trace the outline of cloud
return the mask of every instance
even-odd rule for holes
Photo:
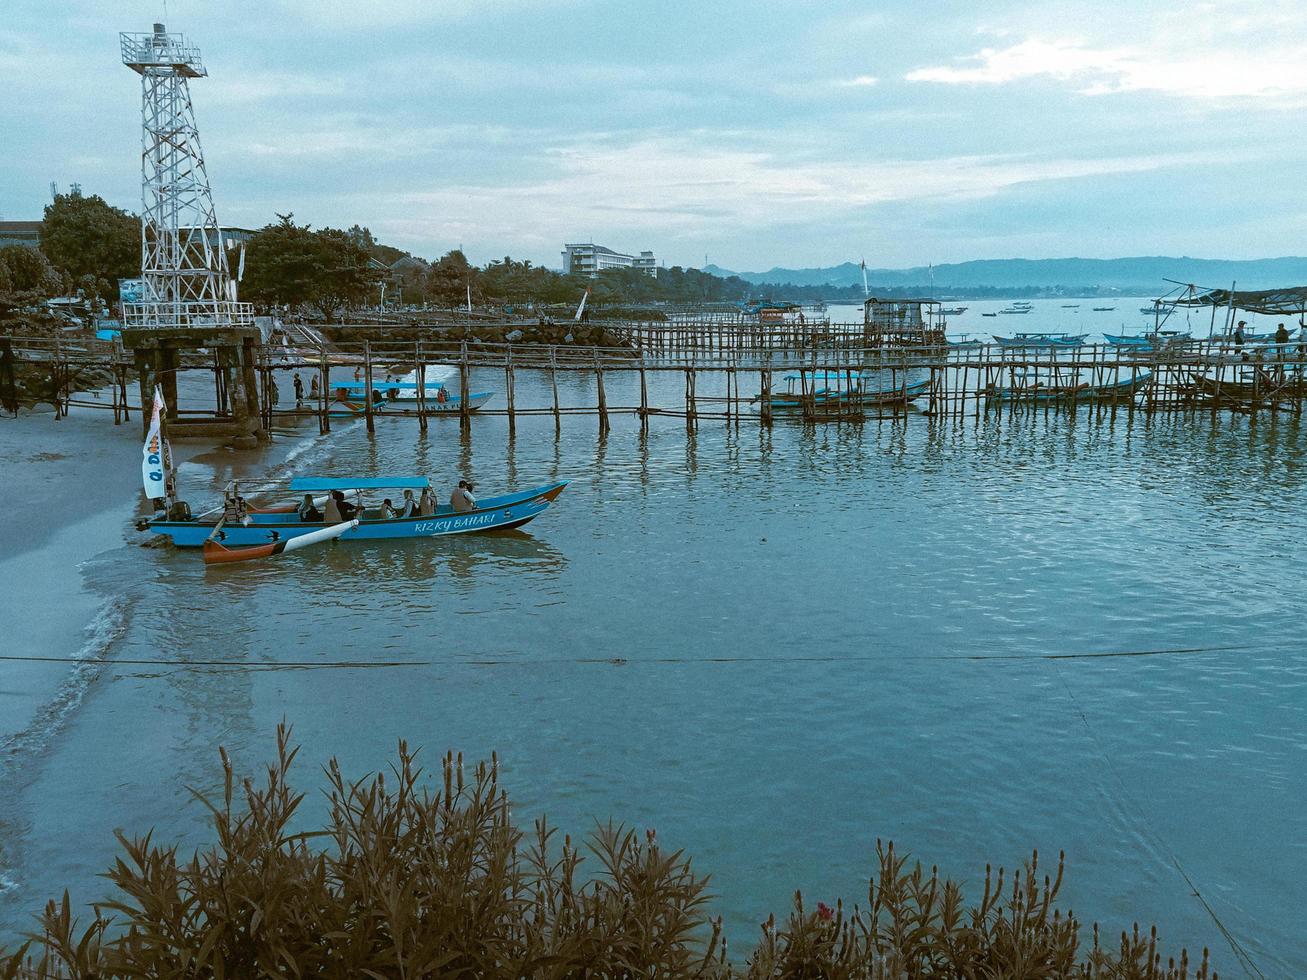
[[[1154,47],[1144,51],[1127,47],[1094,47],[1072,41],[1031,38],[1005,48],[987,47],[955,64],[919,68],[905,74],[908,81],[969,85],[1001,85],[1040,77],[1080,83],[1083,94],[1092,95],[1140,91],[1150,91],[1190,99],[1278,99],[1307,96],[1307,63],[1296,51],[1264,48],[1256,52],[1229,50],[1169,52]]]
[[[693,133],[625,141],[595,137],[577,143],[540,148],[533,163],[540,176],[527,179],[454,183],[420,192],[350,201],[350,207],[375,215],[372,229],[410,243],[452,240],[475,233],[482,240],[554,243],[579,231],[623,239],[648,235],[664,242],[739,235],[786,226],[812,227],[846,222],[856,209],[894,202],[946,201],[989,197],[1020,184],[1144,172],[1196,163],[1194,154],[1150,154],[1092,159],[1011,155],[978,155],[919,160],[792,158],[744,145],[746,138],[724,139],[721,133]]]
[[[850,79],[844,79],[837,82],[836,84],[842,87],[872,87],[878,84],[879,80],[877,77],[871,75],[863,74]]]

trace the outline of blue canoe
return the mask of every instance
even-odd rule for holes
[[[542,514],[567,485],[564,481],[518,493],[481,499],[473,511],[456,512],[448,505],[439,506],[431,516],[382,519],[378,510],[365,507],[359,515],[359,526],[341,535],[341,541],[386,540],[439,537],[446,535],[518,528]],[[250,511],[247,524],[223,523],[215,539],[228,548],[265,545],[322,529],[324,523],[301,523],[292,505]],[[182,547],[201,547],[218,525],[220,515],[216,512],[207,518],[178,521],[155,518],[141,524],[140,528],[169,536],[175,545]],[[291,482],[290,489],[295,492],[340,489],[348,495],[364,489],[415,489],[428,486],[424,478],[389,478],[358,480],[327,480],[309,478]]]

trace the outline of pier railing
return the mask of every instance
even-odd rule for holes
[[[1043,409],[1220,410],[1300,413],[1307,396],[1307,348],[1297,343],[1238,345],[1222,339],[1170,342],[1155,347],[1090,344],[1072,347],[887,343],[856,344],[851,331],[757,331],[743,344],[735,330],[709,344],[711,334],[670,331],[664,323],[662,339],[679,336],[679,342],[650,343],[650,334],[633,327],[623,345],[609,347],[482,342],[449,332],[415,331],[413,338],[330,344],[301,333],[293,342],[253,347],[258,412],[267,431],[279,420],[315,416],[323,432],[340,416],[360,415],[371,429],[380,416],[415,418],[424,430],[430,417],[457,418],[468,428],[474,417],[506,416],[511,429],[519,415],[593,415],[605,429],[612,415],[683,418],[691,426],[711,417],[737,422],[748,416],[768,425],[778,418],[845,421],[920,413],[938,417],[961,417],[1029,405]],[[125,351],[120,342],[38,338],[0,338],[0,394],[16,366],[46,378],[60,409],[91,403],[74,395],[88,377],[112,381],[113,399],[96,403],[124,421],[129,411],[127,378],[140,366],[139,352]],[[224,387],[233,365],[213,350],[179,348],[164,373],[211,371],[218,396],[216,417],[223,417]],[[567,405],[559,394],[559,375],[578,372],[594,376],[595,404]],[[549,381],[531,389],[548,393],[544,404],[523,404],[515,383],[520,372],[536,372]],[[608,398],[607,383],[615,376],[638,377],[637,399],[621,405]],[[373,385],[402,377],[418,382],[402,400]],[[315,395],[296,401],[287,375],[297,372]],[[437,387],[457,397],[457,409],[433,401]],[[472,406],[474,389],[496,393],[489,405]],[[677,396],[669,402],[666,375],[678,375]],[[438,365],[445,383],[428,382],[428,370]],[[651,397],[650,379],[664,378]],[[177,415],[201,414],[172,406]],[[175,398],[175,382],[164,387]]]

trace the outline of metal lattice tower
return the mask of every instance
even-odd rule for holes
[[[163,24],[155,24],[152,34],[121,33],[122,62],[141,75],[143,123],[142,184],[142,278],[145,286],[140,302],[124,304],[124,324],[135,327],[235,326],[252,324],[252,306],[236,302],[236,283],[230,274],[224,245],[214,209],[188,85],[188,79],[207,76],[198,48],[188,45],[184,35],[167,33]]]

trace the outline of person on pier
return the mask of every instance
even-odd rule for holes
[[[304,389],[302,379],[297,372],[293,378],[293,385],[297,409],[303,407],[304,399]]]
[[[309,394],[311,399],[316,401],[320,396],[319,378],[317,374],[313,374],[311,378],[310,392]]]

